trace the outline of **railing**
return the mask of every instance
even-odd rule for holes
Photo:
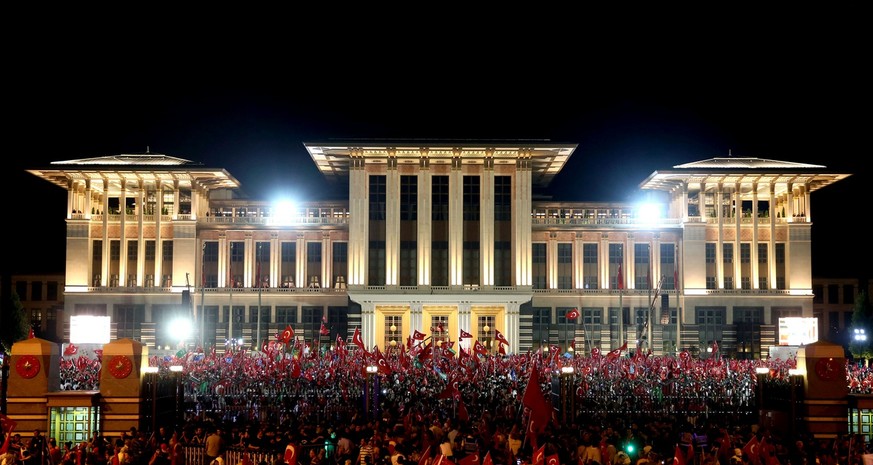
[[[307,217],[285,218],[270,217],[224,216],[206,216],[199,218],[198,222],[209,224],[228,224],[269,225],[344,225],[348,224],[348,217]]]
[[[224,463],[228,465],[235,465],[242,463],[243,455],[247,455],[251,464],[272,463],[276,453],[275,450],[262,449],[254,450],[233,446],[225,450],[224,455]],[[183,448],[184,459],[183,463],[187,465],[210,465],[205,460],[205,446],[199,445],[188,445]],[[298,457],[308,457],[310,450],[315,449],[316,450],[325,448],[325,443],[320,444],[304,444],[298,445]],[[281,444],[280,450],[284,450],[286,444]]]
[[[641,224],[649,225],[654,223],[664,225],[675,226],[681,224],[681,220],[672,218],[652,219],[630,218],[578,218],[544,217],[532,217],[532,225],[629,225],[634,225]]]

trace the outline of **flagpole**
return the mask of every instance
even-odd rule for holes
[[[259,351],[261,348],[261,318],[262,290],[260,272],[261,247],[261,243],[258,243],[256,258],[257,264],[257,280],[256,284],[258,288],[258,304],[257,325],[257,329],[256,346]]]

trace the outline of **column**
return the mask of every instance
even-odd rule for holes
[[[523,149],[519,151],[517,162],[517,168],[515,176],[512,219],[514,224],[513,246],[515,254],[515,282],[517,286],[532,286],[532,280],[531,209],[531,164],[529,150]]]
[[[795,202],[793,193],[794,185],[792,182],[787,183],[786,200],[786,221],[790,223],[793,222],[795,208],[794,202]]]
[[[679,217],[683,223],[688,222],[688,182],[683,182],[680,187],[680,193],[681,211]]]
[[[581,233],[576,233],[575,240],[573,246],[573,257],[574,289],[584,289],[584,271],[583,242]]]
[[[333,288],[335,284],[332,279],[332,252],[330,236],[330,232],[323,232],[321,244],[322,245],[321,282],[321,286],[324,288]]]
[[[658,288],[662,277],[661,268],[661,253],[660,249],[661,241],[660,232],[656,232],[653,237],[651,248],[651,265],[650,274],[651,288]],[[649,339],[650,343],[651,339]]]
[[[459,286],[463,284],[463,179],[461,149],[455,149],[449,179],[449,252],[449,284],[453,286]]]
[[[423,329],[422,314],[422,302],[410,302],[410,327],[407,333],[411,335],[415,329],[420,331]]]
[[[121,179],[121,184],[119,204],[120,208],[120,248],[119,271],[119,279],[118,284],[122,287],[126,286],[128,277],[127,268],[127,264],[128,248],[126,232],[126,220],[127,214],[126,201],[127,197],[126,186],[126,179]]]
[[[173,212],[172,219],[174,220],[178,220],[179,211],[180,191],[180,183],[178,179],[174,179],[174,184]]]
[[[137,209],[136,209],[138,228],[137,243],[137,286],[143,286],[145,281],[145,240],[144,236],[145,194],[145,188],[141,180],[137,189]]]
[[[429,286],[431,282],[431,253],[432,231],[432,175],[429,168],[428,149],[422,149],[418,177],[418,212],[417,227],[418,241],[417,245],[418,263],[418,285]]]
[[[742,273],[740,255],[742,224],[742,209],[741,188],[740,183],[735,183],[734,193],[736,206],[735,215],[735,234],[732,259],[732,263],[734,268],[733,272],[734,276],[733,289],[741,289]],[[754,265],[750,268],[754,269]]]
[[[388,152],[386,179],[386,258],[386,286],[396,286],[399,282],[400,223],[400,176],[397,167],[396,150],[389,147]]]
[[[67,198],[66,219],[72,219],[72,211],[74,210],[74,206],[75,202],[74,199],[76,195],[76,183],[71,178],[67,182]]]
[[[600,242],[599,251],[598,267],[600,270],[600,280],[601,282],[600,289],[611,289],[610,284],[609,255],[609,238],[608,233],[602,233]]]
[[[83,211],[86,219],[92,219],[92,192],[91,179],[89,178],[85,180],[85,191],[84,206]]]
[[[269,259],[270,263],[269,269],[270,277],[269,287],[281,287],[281,247],[277,233],[273,232],[270,237],[270,255]],[[275,307],[274,305],[272,311],[275,312]],[[270,320],[275,322],[275,319]]]
[[[549,235],[547,245],[547,255],[546,259],[547,263],[547,281],[546,285],[548,289],[558,289],[557,268],[557,240],[556,233],[552,232]]]
[[[247,232],[244,239],[244,256],[243,260],[244,266],[243,287],[252,287],[256,284],[254,282],[255,278],[254,276],[255,260],[256,254],[255,254],[253,237],[251,232]]]
[[[157,180],[155,185],[157,202],[155,216],[155,246],[156,250],[155,257],[155,282],[157,286],[163,286],[163,276],[162,261],[163,257],[162,250],[162,241],[161,232],[163,217],[163,190],[162,181]]]
[[[295,283],[297,288],[306,288],[309,284],[309,279],[306,275],[306,243],[304,234],[298,233],[296,241],[296,274]]]
[[[758,220],[758,183],[756,182],[752,184],[752,215],[753,219],[752,232],[751,257],[750,259],[752,264],[750,276],[751,284],[751,289],[759,289],[758,279],[759,275],[758,248],[758,231],[759,227]],[[770,214],[774,213],[772,203],[770,206],[771,209]]]
[[[723,183],[717,183],[716,189],[715,198],[713,203],[716,215],[718,236],[717,234],[716,255],[716,289],[724,289],[724,271],[723,252],[724,230],[723,205]]]
[[[775,190],[775,184],[771,182],[772,183],[768,183],[769,196],[769,200],[771,207],[771,211],[769,228],[768,253],[767,261],[768,271],[768,289],[776,289],[776,279],[775,272],[776,268],[775,259],[776,216],[773,211],[773,207],[776,203]]]
[[[222,288],[227,287],[232,287],[232,283],[229,282],[230,259],[228,239],[225,232],[219,232],[218,245],[218,287]]]
[[[349,162],[349,207],[348,282],[348,286],[362,286],[366,284],[367,271],[368,229],[368,200],[367,177],[361,149],[352,149],[351,158]],[[298,287],[305,287],[306,281],[300,281],[302,276],[298,258],[298,268],[296,283]],[[301,255],[300,246],[301,242],[298,238],[298,257]]]
[[[635,246],[635,235],[632,233],[628,233],[624,241],[622,258],[623,266],[623,273],[625,281],[625,289],[636,289]]]
[[[462,302],[458,304],[458,328],[462,328],[467,331],[471,331],[472,326],[471,313],[471,304],[468,302]],[[461,345],[465,350],[469,350],[471,345],[470,340],[460,340]],[[459,330],[456,334],[460,334]]]
[[[365,347],[370,348],[375,344],[376,327],[375,326],[375,304],[372,302],[361,302],[361,336]]]
[[[510,343],[510,347],[508,349],[509,353],[517,353],[519,346],[519,322],[520,306],[518,302],[507,302],[505,305],[504,330],[505,328],[504,334]]]
[[[479,283],[484,286],[494,286],[494,170],[493,147],[486,150],[486,156],[484,160],[484,170],[482,175],[482,179],[480,195],[480,255],[482,275]]]
[[[101,277],[102,279],[101,286],[107,286],[109,282],[109,261],[110,253],[109,253],[108,220],[109,216],[108,211],[109,184],[108,179],[104,178],[103,181],[103,207],[104,209],[102,219],[103,226],[102,239],[102,250]]]

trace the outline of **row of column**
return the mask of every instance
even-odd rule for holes
[[[367,172],[363,158],[357,158],[354,150],[350,162],[349,285],[367,285],[368,215],[369,198]],[[529,155],[518,160],[513,185],[513,243],[516,259],[516,285],[530,285],[532,280],[530,260],[531,256],[531,196],[530,192],[531,166]],[[449,273],[450,285],[463,285],[463,166],[459,151],[453,160],[449,178]],[[395,158],[389,150],[386,178],[387,189],[386,214],[386,285],[399,284],[400,190],[400,176]],[[480,202],[480,260],[482,272],[481,285],[494,285],[494,159],[487,157],[481,177]],[[417,224],[418,244],[418,285],[431,285],[431,245],[432,175],[427,157],[422,157],[418,172],[418,220]]]

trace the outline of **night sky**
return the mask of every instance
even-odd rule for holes
[[[635,199],[639,183],[653,171],[688,162],[728,155],[820,164],[853,176],[812,194],[814,276],[851,278],[869,274],[870,247],[858,238],[866,234],[870,208],[860,187],[872,182],[865,155],[869,130],[870,76],[850,48],[835,54],[828,51],[748,56],[732,53],[727,60],[688,61],[680,57],[575,62],[573,58],[520,63],[496,60],[477,64],[468,57],[455,67],[445,55],[431,64],[425,59],[400,63],[385,59],[369,63],[361,59],[342,66],[343,56],[333,56],[331,66],[287,58],[284,66],[252,67],[249,74],[221,72],[215,63],[203,67],[136,62],[118,63],[87,59],[50,80],[45,74],[58,63],[41,63],[16,75],[7,112],[6,162],[13,186],[7,188],[9,221],[4,229],[3,272],[63,272],[65,192],[23,171],[52,161],[150,151],[227,169],[254,199],[282,195],[312,200],[345,198],[345,187],[328,184],[308,157],[303,142],[356,138],[479,139],[547,139],[553,142],[579,144],[575,153],[544,194],[559,200],[620,201]],[[36,57],[20,58],[34,65]]]

